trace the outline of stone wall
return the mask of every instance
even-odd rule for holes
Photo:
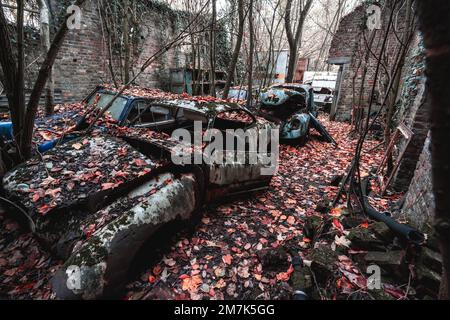
[[[434,215],[434,211],[435,207],[434,198],[432,190],[432,186],[430,138],[429,136],[426,141],[418,162],[413,178],[406,196],[401,216],[403,218],[416,227],[428,233],[431,229],[432,222]]]
[[[429,123],[429,105],[427,102],[427,96],[425,70],[425,59],[424,48],[421,41],[421,37],[418,33],[413,42],[410,52],[407,57],[403,75],[401,95],[397,106],[398,110],[396,117],[396,124],[404,123],[411,129],[414,134],[411,142],[406,148],[404,156],[394,179],[394,188],[399,191],[406,191],[411,181],[430,128]],[[400,149],[405,148],[405,141],[401,140],[399,144]]]

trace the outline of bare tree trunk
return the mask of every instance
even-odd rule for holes
[[[48,52],[51,44],[50,37],[49,14],[49,10],[47,5],[46,0],[39,0],[40,14],[41,41],[44,54]],[[45,107],[46,115],[52,115],[54,111],[54,88],[53,71],[52,67],[49,73],[49,76],[46,87],[46,100]]]
[[[192,71],[192,83],[191,88],[192,86],[192,95],[195,95],[196,81],[195,74],[195,70],[201,68],[196,66],[197,56],[197,54],[195,44],[195,38],[192,34],[190,38],[191,43],[192,57],[191,61]]]
[[[249,52],[248,73],[248,81],[247,102],[247,107],[250,107],[252,102],[252,98],[253,78],[253,66],[254,44],[254,36],[253,15],[253,0],[250,0],[249,5],[249,11],[248,15],[249,21],[249,27],[250,39]]]
[[[401,80],[401,72],[397,72],[393,84],[392,91],[388,99],[386,119],[384,136],[385,144],[386,149],[390,143],[391,137],[391,130],[392,120],[394,113],[395,104],[399,89]],[[403,46],[409,47],[411,34],[413,30],[411,26],[413,18],[412,15],[412,0],[406,0],[406,18],[405,29],[400,46],[399,51],[405,53],[399,57],[398,68],[402,70],[408,50],[404,50]],[[391,156],[388,162],[392,163],[392,158]],[[395,68],[391,69],[395,71]]]
[[[210,95],[214,97],[216,96],[216,90],[215,86],[216,78],[215,80],[216,72],[216,43],[217,45],[216,36],[216,20],[217,16],[216,9],[216,0],[211,0],[212,8],[212,17],[210,35],[210,91]]]
[[[108,53],[108,68],[110,72],[111,78],[114,84],[115,88],[118,88],[118,84],[114,70],[113,62],[112,45],[111,28],[108,21],[105,16],[106,15],[104,11],[103,12],[104,5],[102,0],[98,4],[98,8],[99,16],[101,20],[102,30],[103,32],[103,26],[107,33],[106,37],[104,36],[104,41],[106,42]],[[104,35],[104,31],[103,34]]]
[[[245,22],[244,5],[244,0],[238,0],[238,10],[239,20],[238,33],[236,37],[236,43],[230,64],[228,68],[227,74],[227,78],[225,87],[223,95],[223,99],[229,98],[228,97],[230,89],[235,73],[236,67],[241,49],[243,38]]]
[[[8,100],[13,127],[14,132],[20,132],[23,121],[23,116],[20,115],[24,113],[24,105],[21,106],[17,104],[16,95],[17,63],[14,57],[10,35],[8,31],[8,24],[3,10],[0,6],[0,43],[2,48],[0,51],[0,63],[2,67],[3,75],[3,82]]]
[[[297,24],[296,30],[294,35],[292,27],[292,8],[293,0],[287,0],[286,6],[285,23],[285,28],[289,46],[290,56],[289,55],[288,72],[286,82],[293,82],[296,70],[297,63],[298,59],[298,50],[301,44],[301,39],[303,31],[303,26],[310,9],[312,5],[312,0],[304,0],[307,2],[300,0],[299,8],[300,12],[299,16],[299,20]]]
[[[282,1],[278,0],[274,8],[271,20],[271,24],[270,27],[266,24],[264,19],[262,19],[268,33],[269,37],[269,46],[267,59],[265,67],[265,72],[263,80],[261,84],[260,89],[267,86],[268,78],[272,75],[271,68],[275,63],[274,58],[274,33],[276,33],[283,19],[279,19],[275,27],[275,20],[278,13],[278,8]]]
[[[450,73],[450,2],[446,0],[420,0],[416,1],[420,24],[427,52],[427,72],[429,93],[431,98],[431,121],[432,143],[432,162],[433,188],[436,206],[435,215],[435,229],[440,245],[443,261],[443,275],[441,285],[440,298],[447,301],[450,297],[450,198],[448,194],[450,187],[450,140],[448,136],[450,129],[450,83],[447,78]]]
[[[130,50],[130,36],[129,38],[130,32],[130,1],[128,0],[124,0],[124,10],[123,33],[123,38],[125,55],[124,60],[124,83],[128,83],[130,79],[130,61],[131,57]]]
[[[18,117],[22,118],[25,111],[25,86],[24,73],[25,69],[24,46],[24,0],[18,0],[17,3],[18,7],[17,12],[17,47],[18,51],[17,56],[17,62],[18,60],[17,69],[16,92],[15,92],[18,109],[20,113]],[[19,138],[20,142],[22,139],[22,128],[20,128],[20,131],[15,132],[15,136]]]
[[[203,85],[202,80],[203,78],[202,73],[203,75],[202,60],[202,50],[199,43],[197,45],[197,50],[198,54],[197,59],[197,68],[198,68],[197,72],[197,76],[195,90],[195,95],[202,95],[203,93]]]

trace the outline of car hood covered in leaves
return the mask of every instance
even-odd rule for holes
[[[285,88],[271,88],[261,93],[261,103],[266,106],[281,106],[290,101],[290,100],[294,100],[301,104],[306,104],[306,99],[305,95],[293,90]]]
[[[63,214],[72,207],[80,207],[93,213],[111,194],[124,192],[136,186],[147,175],[157,168],[166,164],[166,160],[141,153],[123,140],[119,138],[107,135],[95,135],[88,138],[80,138],[52,149],[41,157],[34,158],[16,168],[5,175],[3,182],[5,190],[16,203],[20,203],[29,214],[33,221],[48,215]]]

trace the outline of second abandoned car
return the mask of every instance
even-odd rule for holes
[[[321,125],[317,118],[318,112],[314,100],[314,91],[311,86],[293,83],[295,84],[278,84],[262,91],[260,96],[261,104],[259,110],[260,115],[273,122],[279,123],[281,128],[280,138],[285,142],[305,143],[311,127],[315,129],[324,137],[326,141],[335,144],[335,140],[331,137],[326,128]]]

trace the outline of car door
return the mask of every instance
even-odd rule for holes
[[[224,157],[232,157],[219,163],[209,164],[209,170],[208,174],[210,187],[208,197],[210,199],[226,194],[234,194],[245,193],[264,189],[268,186],[273,174],[268,174],[271,165],[266,163],[259,152],[260,136],[261,131],[265,129],[269,135],[266,142],[268,148],[271,142],[270,127],[269,123],[266,128],[266,126],[257,122],[257,120],[247,109],[241,108],[219,113],[214,120],[212,127],[222,132],[224,141]],[[241,133],[237,132],[233,130],[241,130]],[[228,144],[229,138],[232,143]],[[245,136],[240,136],[242,132]],[[276,166],[276,162],[271,164]]]

